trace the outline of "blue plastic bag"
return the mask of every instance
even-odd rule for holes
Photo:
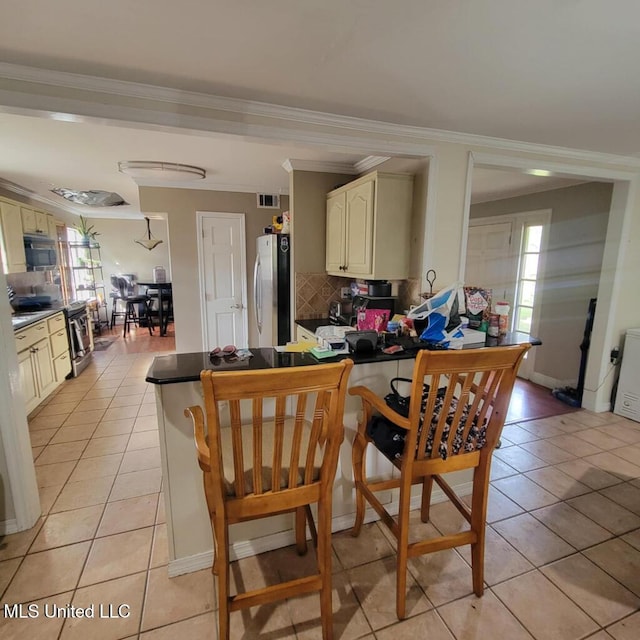
[[[414,326],[417,321],[427,322],[419,336],[420,340],[437,344],[452,349],[462,349],[464,337],[461,325],[459,312],[460,306],[460,301],[464,302],[462,283],[458,282],[440,291],[419,306],[411,310],[407,317],[414,320]]]

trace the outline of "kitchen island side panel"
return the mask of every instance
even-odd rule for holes
[[[189,406],[204,405],[200,381],[156,385],[156,393],[170,561],[168,574],[173,575],[210,567],[213,557],[213,540],[203,487],[202,472],[198,466],[191,419],[184,416],[184,409]],[[332,512],[334,531],[345,530],[353,525],[355,510],[355,496],[351,452],[361,410],[361,400],[347,394],[344,413],[345,436],[340,452],[334,485]],[[231,558],[245,557],[294,543],[292,513],[230,526]],[[365,385],[381,396],[388,392],[390,379],[398,375],[399,365],[398,361],[359,364],[353,368],[348,386]],[[367,461],[368,475],[382,479],[398,473],[374,447],[369,447]],[[470,473],[456,478],[453,484],[459,489],[468,492]],[[388,504],[398,497],[390,491],[378,495],[382,502]],[[367,512],[367,520],[377,520],[377,515],[372,510]],[[353,544],[363,544],[355,539]],[[407,370],[407,361],[402,369]]]

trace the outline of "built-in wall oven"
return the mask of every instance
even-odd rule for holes
[[[72,374],[75,378],[89,365],[91,358],[91,325],[87,314],[86,301],[74,301],[67,305],[64,310],[67,321],[67,325],[72,365]]]

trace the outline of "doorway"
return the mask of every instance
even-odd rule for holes
[[[202,309],[203,342],[205,350],[209,351],[217,346],[234,345],[239,348],[248,348],[248,329],[245,214],[235,213],[197,212],[198,252]]]
[[[546,209],[498,216],[477,218],[469,220],[469,226],[465,273],[465,282],[492,290],[492,301],[505,300],[510,306],[509,330],[524,332],[538,337],[540,329],[540,297],[552,210]],[[518,370],[518,377],[529,380],[534,372],[535,350],[530,350]]]

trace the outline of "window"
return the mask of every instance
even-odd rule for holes
[[[519,259],[518,279],[516,287],[516,307],[514,317],[514,330],[530,334],[531,332],[534,306],[539,268],[543,229],[542,225],[525,223],[523,230],[521,247]]]

